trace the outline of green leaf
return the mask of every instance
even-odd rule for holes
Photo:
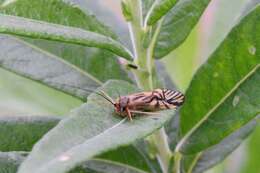
[[[128,166],[130,165],[125,165],[117,163],[112,161],[99,159],[93,159],[80,166],[88,170],[92,173],[93,173],[93,171],[100,173],[115,173],[120,172],[137,173],[149,173],[142,170],[140,170],[134,167]]]
[[[32,147],[43,135],[57,124],[61,118],[52,116],[0,116],[0,151],[30,151]]]
[[[16,0],[11,3],[7,3],[7,4],[0,6],[1,13],[5,14],[18,16],[32,19],[46,21],[46,22],[81,28],[90,31],[102,34],[112,38],[116,39],[116,35],[107,27],[97,20],[95,16],[91,15],[87,10],[82,11],[80,8],[85,3],[79,4],[75,4],[70,1],[66,0],[67,1],[61,0],[48,0],[48,3],[46,3],[46,0],[39,0],[35,1],[31,0]]]
[[[195,156],[185,156],[182,160],[184,163],[188,161],[189,164],[184,165],[188,167],[184,168],[185,172],[199,173],[203,172],[208,169],[221,162],[222,161],[232,152],[252,133],[255,128],[257,124],[256,120],[252,120],[244,126],[227,137],[217,145],[213,146],[199,154],[198,154],[194,157]],[[191,158],[189,157],[193,157],[193,159],[189,160]]]
[[[110,151],[96,157],[95,159],[100,161],[103,163],[107,163],[112,162],[110,163],[115,165],[113,166],[118,166],[120,165],[126,168],[127,167],[131,167],[136,169],[142,172],[159,173],[160,171],[160,167],[156,159],[157,158],[152,159],[148,156],[147,145],[142,141],[138,142],[135,143],[135,144],[118,148],[115,150]]]
[[[47,86],[15,74],[4,69],[0,68],[0,106],[1,114],[6,116],[9,115],[11,116],[16,115],[64,115],[72,109],[84,103],[76,97],[69,95],[53,89]]]
[[[149,25],[153,25],[154,24],[159,20],[170,10],[171,10],[178,1],[179,0],[157,0],[151,9],[150,14],[148,13],[147,19],[145,20],[147,20],[147,24]]]
[[[89,74],[84,72],[78,68],[51,54],[29,44],[19,39],[8,37],[10,36],[0,36],[0,45],[1,49],[0,54],[0,67],[24,76],[31,79],[35,80],[48,85],[55,88],[63,91],[67,93],[85,100],[89,93],[77,88],[86,88],[94,89],[102,84],[101,82]]]
[[[246,17],[235,27],[224,41],[211,57],[198,71],[195,75],[186,94],[186,102],[181,110],[181,132],[186,137],[179,143],[178,150],[186,154],[190,154],[198,152],[218,143],[230,134],[240,128],[255,117],[260,111],[260,99],[259,76],[260,68],[259,70],[260,57],[258,49],[260,49],[260,38],[258,30],[260,30],[260,23],[258,22],[260,18],[260,7],[258,7]]]
[[[128,20],[128,22],[132,20],[132,16],[129,6],[127,2],[122,0],[121,3],[121,10],[124,17],[127,22]]]
[[[103,98],[92,93],[88,98],[88,102],[72,112],[68,118],[62,121],[36,144],[28,158],[22,164],[18,172],[21,173],[40,172],[59,173],[70,170],[79,164],[89,159],[94,156],[116,148],[120,146],[124,146],[132,143],[138,139],[145,137],[161,127],[173,115],[173,111],[158,112],[158,115],[148,116],[136,116],[132,122],[115,115],[113,106]],[[136,91],[135,87],[123,81],[108,81],[101,89],[113,98],[118,97],[117,92],[121,95],[125,95]]]
[[[242,171],[239,173],[248,173],[260,172],[260,167],[258,166],[259,162],[258,161],[260,158],[259,152],[260,140],[260,133],[259,118],[260,116],[258,116],[258,121],[257,119],[258,125],[255,130],[250,137],[247,143],[246,150],[246,155],[245,157],[247,158],[243,163],[240,170]]]
[[[127,165],[112,161],[108,160],[100,159],[91,159],[90,161],[86,162],[81,165],[70,171],[70,173],[91,173],[95,172],[102,173],[113,173],[123,171],[127,171],[130,173],[148,173],[137,168]],[[23,161],[25,160],[28,153],[24,152],[0,152],[0,172],[3,173],[17,173],[18,168]]]
[[[131,41],[130,37],[128,33],[129,33],[128,29],[127,24],[123,19],[118,17],[118,11],[114,8],[112,8],[116,6],[117,8],[120,4],[120,1],[113,1],[113,2],[115,5],[108,7],[106,3],[101,3],[97,1],[79,1],[71,0],[85,13],[85,11],[89,12],[89,11],[96,16],[99,21],[101,21],[113,31],[118,35],[120,41],[131,50],[132,48]]]
[[[4,153],[6,152],[0,152],[0,172],[3,173],[16,173],[19,165],[23,162],[26,156],[26,153],[22,152],[10,152]]]
[[[47,52],[49,52],[57,57],[55,58],[61,58],[78,67],[79,72],[80,69],[84,71],[86,76],[85,79],[71,76],[67,76],[68,81],[64,79],[60,81],[58,80],[55,82],[60,82],[64,85],[65,84],[71,89],[67,89],[63,86],[59,86],[56,88],[61,89],[70,90],[71,94],[78,96],[83,95],[79,98],[85,99],[83,96],[89,95],[74,88],[69,87],[68,85],[72,85],[79,88],[87,87],[90,88],[95,88],[110,78],[117,79],[129,80],[126,73],[121,69],[114,55],[110,52],[103,50],[105,49],[90,48],[82,46],[44,40],[23,38],[21,38],[30,43],[23,46],[28,46],[33,48],[36,46],[45,51],[38,50],[45,53],[47,57],[54,57]],[[47,4],[45,0],[18,0],[10,4],[0,8],[1,13],[30,18],[37,20],[41,20],[52,23],[76,27],[106,35],[107,36],[116,39],[116,36],[107,27],[102,24],[92,15],[90,15],[85,9],[84,14],[79,8],[70,5],[61,0],[49,0]],[[9,50],[6,54],[12,54]],[[23,51],[23,48],[16,52]],[[8,69],[12,71],[17,69]],[[85,81],[83,85],[81,81]],[[43,69],[39,68],[40,72]],[[53,76],[53,73],[48,75]],[[21,53],[17,53],[18,56]],[[86,84],[86,78],[88,82]]]
[[[152,6],[154,4],[155,0],[142,0],[142,10],[143,18],[145,18],[146,17],[149,10]]]
[[[33,38],[44,39],[69,43],[91,47],[103,48],[112,52],[127,59],[131,59],[131,53],[122,45],[118,42],[109,37],[93,32],[84,30],[79,28],[65,26],[54,24],[49,23],[25,18],[0,14],[0,33],[10,34],[12,35],[23,36]]]
[[[206,8],[210,0],[180,0],[169,12],[165,17],[160,30],[155,47],[155,53],[154,51],[155,58],[161,58],[168,54],[184,42],[187,37],[198,21],[203,12]]]
[[[5,152],[12,151],[30,151],[33,145],[46,133],[58,123],[61,119],[60,117],[50,116],[0,116],[0,136],[2,140],[0,142],[0,150]],[[150,172],[153,168],[154,164],[150,163],[149,158],[146,158],[143,154],[138,151],[137,147],[131,146],[125,146],[127,147],[116,148],[118,149],[103,154],[94,159],[98,162],[97,165],[101,165],[96,169],[102,169],[102,167],[114,167],[118,169],[126,169],[131,168],[134,170],[140,170],[140,172]],[[5,157],[2,158],[0,152],[0,163],[3,162],[14,163],[9,160]],[[88,167],[88,163],[81,165],[81,169],[85,168],[83,167]],[[95,170],[91,165],[94,164],[90,164],[91,169]],[[15,163],[15,167],[19,166]],[[122,157],[122,155],[127,157]],[[109,170],[113,170],[112,168]],[[144,147],[141,148],[144,149]]]

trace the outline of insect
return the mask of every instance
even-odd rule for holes
[[[103,91],[102,90],[96,91],[90,89],[80,88],[75,86],[67,85],[68,84],[64,85],[69,87],[74,88],[88,92],[93,92],[99,95],[105,99],[113,105],[117,114],[123,117],[128,117],[129,120],[132,121],[132,115],[135,114],[156,114],[155,112],[157,111],[169,109],[174,109],[180,106],[184,103],[185,97],[181,92],[168,89],[156,89],[152,91],[141,92],[128,95],[124,96],[119,96],[115,101],[107,94]],[[64,84],[60,84],[58,85],[62,85]]]
[[[132,121],[132,115],[133,113],[146,114],[152,114],[157,111],[169,109],[173,109],[177,107],[182,105],[184,102],[184,95],[180,92],[167,89],[156,89],[152,91],[136,93],[124,96],[119,96],[115,101],[110,97],[103,91],[100,91],[99,95],[103,97],[112,104],[113,104],[116,113],[123,117],[127,116],[130,121]]]

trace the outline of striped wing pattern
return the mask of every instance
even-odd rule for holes
[[[130,104],[128,105],[130,109],[139,110],[143,110],[154,111],[168,109],[173,109],[177,107],[182,105],[184,101],[184,95],[180,92],[172,90],[166,89],[155,89],[154,91],[148,92],[137,93],[129,96],[129,97],[131,101],[129,102]]]
[[[176,106],[181,106],[184,102],[184,96],[181,92],[177,91],[175,91],[167,89],[163,89],[162,92],[164,95],[165,101],[169,104]]]

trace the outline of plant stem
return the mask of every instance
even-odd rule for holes
[[[148,47],[144,47],[144,38],[147,31],[143,26],[143,20],[142,11],[141,0],[125,0],[128,5],[131,12],[131,21],[129,25],[129,29],[132,42],[135,54],[135,62],[138,66],[139,70],[133,70],[136,79],[139,87],[145,90],[150,90],[154,89],[153,82],[153,72],[155,67],[153,53],[156,40],[161,25],[160,21]],[[157,151],[156,156],[161,166],[163,173],[167,173],[169,164],[171,159],[172,153],[169,147],[167,139],[167,135],[163,127],[161,129],[154,133],[151,137],[152,140],[149,140],[151,145],[155,146]]]
[[[153,135],[154,141],[155,139],[154,143],[157,149],[157,154],[156,156],[159,162],[163,172],[166,173],[168,172],[168,170],[170,162],[172,155],[172,153],[170,149],[168,144],[167,135],[165,131],[164,127],[154,133]]]
[[[174,153],[174,168],[173,173],[180,173],[180,164],[182,156],[179,152],[175,152],[177,153]]]

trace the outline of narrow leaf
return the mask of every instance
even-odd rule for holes
[[[255,128],[257,124],[256,120],[254,119],[238,130],[234,132],[218,144],[214,146],[213,146],[199,154],[191,160],[189,165],[185,168],[186,172],[191,171],[194,173],[199,173],[203,172],[217,164],[224,160],[227,156],[237,148],[253,131]],[[183,161],[187,158],[185,157],[191,157],[189,156],[184,156]]]
[[[167,12],[171,10],[171,8],[179,1],[177,0],[157,0],[154,5],[150,10],[151,10],[149,15],[149,12],[147,17],[146,21],[147,19],[147,23],[148,25],[152,25],[154,24],[164,16]]]
[[[44,39],[63,42],[81,45],[92,47],[102,48],[110,51],[120,56],[130,59],[132,57],[130,52],[118,42],[110,38],[100,34],[84,30],[77,28],[59,25],[25,18],[0,14],[0,33],[22,36],[33,38]]]
[[[196,153],[218,143],[230,134],[240,128],[255,117],[260,111],[260,94],[259,79],[260,68],[259,70],[260,57],[258,49],[260,49],[260,36],[258,30],[260,30],[260,7],[258,7],[241,21],[239,25],[235,27],[217,50],[213,54],[209,61],[202,66],[195,75],[187,92],[186,97],[187,99],[181,111],[181,131],[183,135],[186,134],[184,138],[178,146],[178,150],[186,154]]]
[[[30,155],[21,166],[18,172],[20,173],[27,172],[25,173],[35,172],[40,173],[44,172],[53,173],[62,173],[70,170],[79,164],[90,159],[92,157],[118,147],[130,144],[135,141],[148,135],[162,126],[173,115],[173,111],[158,112],[158,115],[146,116],[136,116],[132,122],[122,118],[115,114],[113,106],[103,98],[92,93],[88,98],[88,102],[79,108],[74,110],[67,119],[63,120],[52,130],[39,141],[34,147]],[[121,95],[125,95],[136,91],[135,87],[126,82],[118,81],[108,81],[101,89],[113,98],[118,97],[117,92]]]
[[[160,30],[155,48],[155,58],[161,58],[167,55],[185,41],[185,40],[198,21],[203,12],[206,8],[210,1],[211,0],[180,0],[169,12],[165,17]]]
[[[19,42],[22,46],[17,51],[14,43],[14,46],[9,45],[9,49],[13,49],[17,52],[14,56],[13,51],[5,51],[4,55],[15,57],[18,60],[22,54],[28,50],[32,49],[35,51],[40,51],[41,56],[46,56],[46,60],[53,57],[58,59],[60,58],[63,63],[62,59],[76,66],[75,73],[66,74],[66,79],[59,80],[62,76],[53,78],[53,85],[49,85],[50,81],[41,80],[43,83],[71,94],[85,100],[88,93],[76,88],[87,88],[94,89],[102,83],[111,78],[116,79],[129,80],[125,72],[120,67],[114,54],[103,49],[99,49],[65,43],[38,39],[21,38],[27,43]],[[52,23],[80,28],[105,35],[117,39],[114,33],[107,27],[100,22],[92,15],[87,11],[82,12],[77,6],[73,6],[61,0],[49,0],[47,5],[45,0],[19,0],[4,6],[0,7],[0,12],[5,14],[19,16]],[[32,60],[29,53],[24,55],[23,61],[28,60],[28,64],[24,63],[19,63],[19,69],[33,68]],[[37,71],[27,71],[28,75],[37,77],[36,73],[40,74],[46,66],[42,65]],[[9,68],[10,71],[14,71],[22,75],[24,74],[17,72],[16,68]],[[53,71],[46,76],[53,76],[56,72]],[[39,58],[34,56],[35,62],[43,60],[36,59]],[[9,41],[6,41],[7,44],[13,44]],[[41,48],[35,50],[35,46]],[[59,9],[58,14],[56,9]],[[3,46],[7,46],[4,43]],[[79,74],[76,74],[77,70]]]
[[[30,151],[32,147],[41,137],[58,123],[61,118],[52,116],[0,116],[0,151],[6,151],[4,152],[13,151]]]
[[[0,172],[3,173],[16,173],[18,169],[18,167],[24,160],[26,156],[26,153],[24,152],[0,152]]]
[[[143,18],[145,18],[147,16],[148,12],[151,8],[155,1],[156,0],[142,0],[142,10]]]
[[[99,160],[103,163],[101,165],[106,163],[110,163],[115,165],[116,166],[121,165],[126,168],[127,167],[131,167],[142,172],[159,173],[161,170],[159,164],[156,159],[157,158],[150,158],[146,143],[142,140],[131,145],[120,147],[114,150],[105,153],[94,158],[94,160]]]
[[[100,159],[93,159],[87,162],[86,162],[72,170],[68,173],[92,173],[96,172],[101,173],[113,173],[117,172],[128,171],[128,173],[148,173],[131,166],[112,161],[108,160]],[[17,173],[18,168],[21,163],[25,160],[28,153],[26,152],[0,152],[0,172],[3,173]]]
[[[246,157],[247,158],[243,163],[243,165],[241,169],[240,168],[241,172],[239,173],[249,173],[260,172],[260,168],[259,166],[255,166],[259,164],[258,160],[260,160],[259,150],[260,142],[260,131],[259,120],[260,116],[258,116],[258,121],[257,119],[258,124],[255,130],[247,141],[246,152],[247,150]]]
[[[90,172],[95,171],[99,173],[115,173],[119,172],[136,173],[149,173],[131,166],[117,163],[112,161],[99,159],[93,159],[80,166],[86,169],[90,171]]]
[[[67,63],[61,59],[37,48],[27,44],[23,41],[19,39],[12,38],[8,36],[0,36],[0,45],[1,49],[0,54],[0,67],[40,82],[48,85],[55,88],[63,91],[67,93],[85,100],[89,93],[82,90],[80,88],[94,89],[100,85],[101,85],[101,82],[92,76],[82,71],[76,67]]]

